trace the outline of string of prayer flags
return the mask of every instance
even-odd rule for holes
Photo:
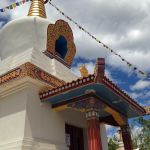
[[[49,2],[49,4],[53,7],[57,10],[57,11],[71,22],[74,24],[81,30],[87,34],[98,43],[102,45],[102,46],[108,50],[113,54],[117,56],[121,59],[121,61],[125,62],[132,70],[139,74],[148,79],[150,79],[150,74],[147,73],[139,69],[133,65],[125,59],[120,55],[117,53],[112,49],[97,38],[89,32],[75,21],[64,13],[64,12],[59,9],[56,5],[51,2],[51,0]]]
[[[21,5],[27,2],[32,1],[30,0],[23,0],[18,2],[17,2],[10,5],[4,8],[2,8],[1,7],[0,12],[6,12],[4,11],[15,9],[16,7]]]
[[[125,59],[120,55],[117,53],[112,49],[97,38],[89,32],[84,28],[78,24],[78,23],[68,16],[55,5],[50,2],[53,0],[49,0],[49,4],[56,9],[56,10],[70,21],[75,24],[78,28],[87,34],[98,43],[102,45],[105,48],[115,55],[119,57],[121,60],[122,61],[126,63],[131,69],[132,67],[132,70],[138,73],[144,77],[148,79],[150,79],[150,74],[147,73],[139,69],[133,65]],[[4,12],[8,10],[15,9],[16,7],[21,5],[27,2],[31,1],[33,0],[24,0],[17,2],[10,5],[4,8],[0,9],[0,12]]]

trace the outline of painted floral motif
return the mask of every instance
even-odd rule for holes
[[[63,61],[67,64],[66,65],[70,67],[71,65],[76,52],[76,48],[74,42],[73,34],[71,29],[68,23],[62,20],[57,20],[55,24],[49,24],[47,32],[47,49],[46,54],[48,53],[52,55],[52,57],[56,58],[57,60],[57,55],[55,47],[55,44],[59,37],[61,36],[65,37],[65,38],[67,41],[67,48],[68,50],[66,55]]]
[[[13,70],[10,72],[4,75],[0,76],[0,87],[3,84],[7,83],[16,79],[16,80],[28,76],[34,79],[40,80],[52,86],[52,87],[56,87],[60,86],[64,84],[64,81],[60,80],[53,76],[49,74],[32,64],[28,62],[24,64],[14,70]]]

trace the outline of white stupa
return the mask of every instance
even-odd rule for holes
[[[72,81],[72,79],[76,79],[75,75],[71,74],[69,69],[54,59],[50,59],[43,54],[47,49],[47,31],[48,26],[50,23],[50,21],[46,19],[46,15],[44,6],[43,1],[39,0],[34,0],[31,5],[30,10],[28,16],[20,19],[18,19],[11,21],[4,26],[0,31],[0,62],[1,60],[0,67],[0,75],[5,73],[12,69],[13,69],[20,65],[25,63],[26,62],[31,62],[37,66],[43,69],[47,72],[53,75],[58,76],[63,80]],[[41,13],[40,9],[43,9]],[[69,76],[66,79],[65,76]],[[36,4],[38,3],[39,5]],[[62,68],[61,70],[59,69]],[[39,12],[38,11],[39,8]]]
[[[43,0],[32,0],[30,10],[28,16],[18,20],[11,21],[4,26],[0,31],[0,150],[68,150],[67,144],[65,140],[65,124],[68,123],[83,129],[84,137],[84,146],[87,150],[87,136],[85,131],[86,129],[86,119],[83,113],[69,110],[63,111],[60,113],[52,110],[50,104],[41,103],[39,96],[39,91],[45,88],[58,86],[65,82],[69,82],[78,78],[71,72],[70,66],[75,53],[75,48],[71,30],[66,22],[62,21],[57,21],[56,24],[52,24],[46,19],[46,15]],[[59,39],[58,34],[64,41],[62,42],[68,42],[67,52],[63,54],[58,52],[55,52],[53,47],[56,47]],[[104,138],[103,146],[105,150],[107,150],[105,128],[102,130],[102,142]],[[67,37],[65,41],[63,37]],[[64,25],[66,30],[63,30]],[[56,29],[62,29],[59,31]],[[53,45],[55,41],[56,45]],[[48,43],[53,43],[49,45]],[[55,34],[52,32],[55,31]]]
[[[1,60],[3,60],[11,56],[14,56],[27,50],[32,49],[39,50],[37,51],[43,52],[46,50],[47,36],[47,28],[50,23],[47,19],[44,19],[40,17],[30,16],[23,18],[14,20],[5,25],[1,31],[0,32],[0,46],[1,44],[0,54]]]

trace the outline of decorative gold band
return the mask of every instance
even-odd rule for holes
[[[48,2],[47,0],[46,1],[40,0],[32,0],[32,1],[28,15],[29,16],[38,16],[43,18],[47,18],[46,17],[45,7],[44,4]]]

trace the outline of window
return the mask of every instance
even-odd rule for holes
[[[56,55],[63,59],[64,59],[66,55],[68,50],[67,45],[67,41],[64,36],[60,36],[56,41],[55,46]]]

